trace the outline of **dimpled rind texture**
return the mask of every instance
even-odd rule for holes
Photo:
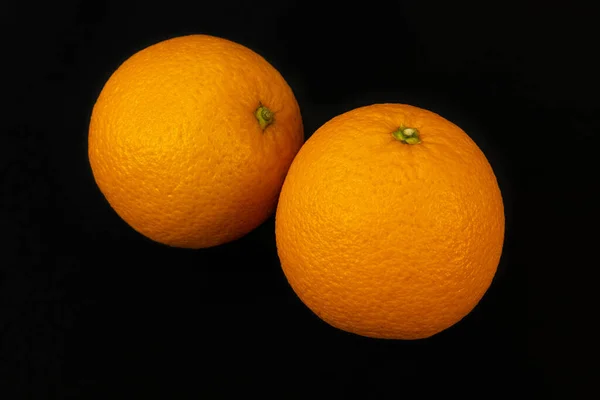
[[[191,35],[166,40],[141,50],[125,61],[113,74],[103,88],[92,111],[88,140],[88,155],[94,177],[99,188],[118,215],[137,231],[155,241],[172,246],[188,248],[210,247],[237,239],[254,229],[273,213],[279,192],[289,166],[304,140],[300,110],[292,91],[278,71],[259,55],[242,45],[220,38],[204,35]],[[275,114],[275,121],[263,131],[254,113],[261,104],[267,107]]]
[[[505,225],[503,202],[497,180],[487,159],[475,143],[457,126],[433,112],[403,104],[377,104],[359,108],[333,118],[314,133],[301,149],[292,163],[282,189],[276,215],[276,241],[282,268],[289,283],[302,302],[324,321],[337,328],[367,337],[393,339],[414,339],[427,338],[452,326],[472,311],[488,289],[496,272],[502,252]],[[422,143],[415,145],[403,144],[391,135],[401,126],[418,128]]]

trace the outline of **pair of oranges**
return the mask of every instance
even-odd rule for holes
[[[490,286],[498,265],[504,240],[504,215],[502,197],[493,171],[482,151],[459,127],[433,112],[403,104],[374,104],[336,116],[317,130],[305,144],[301,112],[293,93],[283,77],[264,58],[240,44],[208,35],[190,35],[160,42],[133,55],[116,70],[105,85],[93,109],[89,131],[89,158],[96,183],[114,210],[135,230],[155,241],[175,247],[204,248],[235,240],[253,230],[276,210],[276,242],[283,271],[295,293],[317,315],[332,326],[364,336],[379,338],[414,339],[429,337],[455,324],[472,310]]]

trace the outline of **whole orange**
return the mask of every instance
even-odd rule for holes
[[[95,180],[101,191],[117,214],[138,232],[157,242],[176,247],[201,248],[218,245],[241,237],[262,223],[274,211],[278,195],[290,163],[304,141],[301,114],[292,90],[278,71],[262,57],[246,47],[228,40],[207,35],[191,35],[166,40],[143,49],[125,61],[112,75],[103,88],[94,106],[89,127],[89,159]]]
[[[478,303],[491,284],[501,257],[504,235],[504,213],[502,197],[493,170],[481,150],[459,127],[431,111],[400,104],[378,104],[359,108],[333,118],[316,131],[299,151],[290,168],[282,189],[276,214],[276,236],[278,252],[284,273],[296,294],[319,317],[334,327],[366,337],[400,339],[416,339],[429,337],[450,327],[467,315]]]

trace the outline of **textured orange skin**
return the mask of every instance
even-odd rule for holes
[[[136,53],[119,67],[105,85],[93,109],[89,131],[89,158],[95,180],[113,209],[135,230],[155,241],[172,246],[187,248],[203,248],[218,245],[239,238],[259,225],[274,211],[279,192],[289,166],[304,140],[300,110],[291,89],[280,74],[263,58],[246,47],[227,40],[205,35],[190,35],[163,41]],[[275,121],[263,131],[254,114],[261,103],[275,113]]]
[[[356,109],[332,119],[315,132],[299,151],[290,168],[282,189],[276,215],[276,235],[278,252],[283,270],[292,288],[303,302],[322,319],[334,327],[366,337],[396,339],[416,339],[429,337],[446,329],[459,321],[473,309],[491,284],[501,256],[504,236],[504,213],[502,197],[494,174],[486,158],[474,142],[457,126],[432,112],[407,105],[393,104],[377,104]],[[402,125],[419,129],[422,143],[410,146],[397,140],[390,134]]]

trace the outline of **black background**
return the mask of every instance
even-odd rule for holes
[[[469,5],[422,2],[406,3],[369,1],[365,3],[194,1],[169,0],[158,3],[65,1],[34,4],[10,2],[1,10],[3,35],[3,122],[0,150],[2,256],[0,282],[0,387],[15,391],[4,399],[39,398],[235,398],[234,393],[292,398],[399,398],[413,392],[478,393],[485,398],[506,392],[535,394],[565,388],[574,399],[593,369],[586,366],[589,313],[581,306],[591,302],[585,276],[594,263],[591,253],[597,238],[592,196],[599,180],[595,176],[599,102],[593,41],[593,12],[570,4],[560,8],[528,2]],[[159,246],[134,232],[113,212],[95,185],[87,159],[87,128],[94,101],[111,73],[129,56],[147,46],[170,37],[196,33],[219,35],[252,48],[279,69],[295,92],[302,111],[306,138],[331,117],[358,106],[383,102],[407,103],[430,109],[463,127],[482,148],[496,172],[506,205],[507,231],[504,252],[495,282],[477,308],[459,324],[427,340],[405,342],[368,339],[332,329],[303,306],[285,280],[276,255],[273,217],[241,240],[214,248],[194,251]]]

